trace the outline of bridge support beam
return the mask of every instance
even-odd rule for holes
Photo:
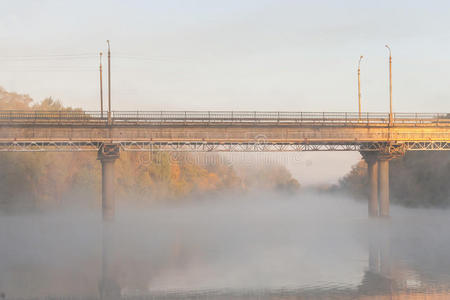
[[[380,211],[379,213],[380,217],[389,217],[390,206],[389,189],[389,163],[390,157],[380,157],[378,164],[379,164],[379,197]]]
[[[110,221],[114,219],[115,211],[114,188],[114,163],[117,158],[119,158],[119,146],[115,144],[103,144],[99,149],[98,154],[98,158],[102,165],[102,213],[104,221]]]
[[[369,190],[368,213],[369,217],[389,217],[390,206],[389,189],[389,161],[394,158],[403,154],[399,153],[375,152],[367,152],[360,152],[368,167],[368,176]]]
[[[369,192],[368,213],[369,217],[379,217],[378,184],[378,154],[375,152],[362,152],[363,157],[366,162],[368,166]]]
[[[366,152],[363,156],[368,166],[369,188],[369,192],[368,213],[369,217],[376,217],[379,215],[378,192],[378,165],[377,154],[372,152]]]
[[[100,300],[113,300],[120,299],[120,288],[114,277],[114,275],[111,269],[112,263],[113,241],[112,230],[111,226],[113,225],[111,221],[114,220],[115,212],[114,185],[114,161],[119,158],[119,145],[115,144],[102,144],[98,151],[98,160],[100,160],[102,167],[102,213],[103,217],[102,244],[102,269],[101,271],[102,277],[99,284]]]

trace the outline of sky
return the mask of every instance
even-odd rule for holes
[[[0,85],[8,90],[28,94],[37,101],[51,96],[69,106],[81,107],[86,110],[99,110],[98,52],[106,50],[106,39],[111,40],[112,60],[112,110],[253,110],[300,111],[357,111],[357,63],[360,55],[364,56],[361,66],[362,111],[383,112],[389,109],[388,54],[385,44],[391,45],[393,58],[393,109],[397,112],[450,112],[450,30],[450,1],[345,1],[319,0],[313,1],[263,0],[230,0],[224,1],[204,0],[128,1],[0,0]],[[334,182],[360,158],[359,153],[304,153],[305,158],[313,172],[302,164],[291,168],[300,180],[313,183],[319,181]],[[106,60],[104,56],[103,63],[106,71]]]

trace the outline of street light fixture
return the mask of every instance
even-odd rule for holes
[[[361,55],[358,62],[358,73],[357,71],[358,77],[358,108],[358,113],[359,121],[361,121],[361,95],[360,78],[360,65],[361,61],[363,58],[363,56]]]
[[[109,40],[107,40],[108,48],[108,124],[111,125],[111,59],[110,44]]]
[[[387,45],[384,46],[389,50],[389,82],[390,100],[390,106],[389,121],[389,125],[392,125],[393,121],[392,102],[392,59],[391,48]]]
[[[103,91],[102,74],[102,52],[99,53],[100,63],[99,67],[100,79],[100,102],[101,114],[101,118],[103,118]]]

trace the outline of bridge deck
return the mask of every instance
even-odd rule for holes
[[[95,151],[101,143],[118,143],[123,150],[132,151],[321,151],[376,151],[394,145],[405,150],[450,150],[450,114],[395,113],[393,123],[389,124],[389,115],[385,113],[363,113],[360,118],[359,113],[297,112],[243,112],[193,111],[113,112],[110,125],[106,113],[77,111],[0,111],[0,151]]]

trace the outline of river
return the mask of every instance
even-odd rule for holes
[[[201,200],[162,206],[129,207],[124,204],[118,205],[115,222],[102,224],[99,210],[74,208],[51,212],[0,216],[0,292],[5,299],[70,299],[120,299],[376,299],[449,299],[450,283],[450,210],[416,209],[392,206],[390,219],[367,219],[367,203],[329,195],[304,193],[293,195],[268,193],[237,195],[223,195]]]

